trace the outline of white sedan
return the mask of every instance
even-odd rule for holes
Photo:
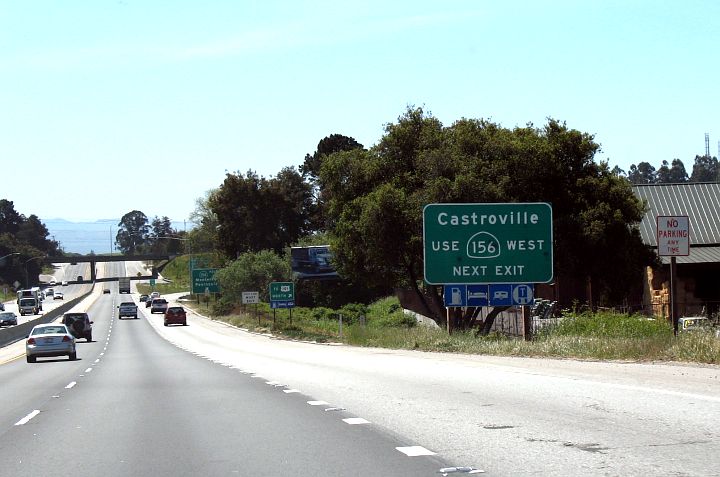
[[[67,355],[70,360],[77,360],[75,339],[70,333],[67,327],[62,324],[49,323],[37,325],[32,329],[26,341],[26,359],[28,363],[35,363],[38,357],[51,357]]]
[[[56,300],[61,299],[59,300],[64,300],[64,295],[62,292],[56,291],[53,296],[53,300]]]

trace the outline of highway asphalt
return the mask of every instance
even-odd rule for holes
[[[190,313],[187,326],[162,327],[162,316],[142,307],[139,320],[117,320],[116,305],[128,295],[118,295],[115,283],[110,295],[96,293],[89,311],[95,322],[95,343],[78,342],[79,361],[51,360],[33,365],[12,358],[10,348],[0,350],[0,376],[4,406],[0,410],[0,475],[73,475],[125,475],[438,475],[441,468],[459,466],[461,471],[484,470],[487,475],[517,476],[720,475],[720,367],[669,363],[592,362],[429,353],[288,341],[243,330]],[[67,454],[66,447],[77,441],[76,453]],[[62,460],[68,468],[52,473]]]
[[[234,367],[220,365],[174,346],[155,332],[149,321],[162,318],[143,314],[138,320],[118,320],[116,305],[128,295],[118,295],[115,283],[112,294],[95,294],[87,311],[94,322],[94,342],[78,341],[78,361],[49,358],[30,365],[21,358],[0,365],[0,379],[3,383],[0,429],[1,475],[24,476],[112,476],[145,475],[210,476],[219,475],[276,476],[287,475],[310,476],[372,475],[407,476],[434,475],[449,464],[436,455],[409,456],[420,450],[415,444],[346,410],[331,410],[332,405],[319,403],[310,396],[265,381]],[[181,331],[182,326],[167,329]]]

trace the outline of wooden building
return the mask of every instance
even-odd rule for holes
[[[634,185],[633,189],[636,196],[645,201],[649,208],[640,224],[640,231],[644,243],[657,249],[656,216],[689,216],[690,255],[676,257],[678,282],[677,297],[679,316],[687,316],[718,313],[720,309],[720,183],[689,183]],[[670,257],[661,257],[661,266],[654,268],[648,267],[645,276],[643,301],[645,310],[656,315],[669,316],[669,295]]]

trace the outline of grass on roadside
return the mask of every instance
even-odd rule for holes
[[[666,322],[636,315],[601,313],[566,314],[557,326],[542,330],[531,342],[495,333],[485,337],[476,337],[474,331],[458,332],[449,335],[443,330],[419,326],[403,312],[396,298],[390,297],[367,306],[354,304],[335,310],[324,308],[294,308],[290,319],[290,311],[286,309],[275,310],[275,322],[269,304],[258,304],[257,314],[252,306],[235,308],[229,314],[213,314],[214,303],[190,305],[206,315],[252,331],[270,333],[288,338],[320,342],[340,342],[356,346],[489,355],[607,360],[651,361],[678,361],[720,364],[720,339],[709,332],[688,332],[674,338],[671,328]],[[342,338],[338,316],[343,315]]]

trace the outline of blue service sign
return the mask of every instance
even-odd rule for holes
[[[444,303],[446,307],[462,307],[467,306],[466,303],[467,299],[466,294],[466,285],[444,285]]]
[[[532,304],[534,297],[534,288],[532,284],[502,284],[462,284],[444,285],[444,303],[446,307],[464,307],[468,306],[472,307],[485,306],[520,306]]]
[[[295,306],[294,301],[279,301],[275,300],[270,302],[271,308],[271,309],[286,308],[291,308]]]
[[[534,297],[534,293],[533,286],[528,284],[519,284],[513,286],[511,291],[512,297],[513,302],[519,305],[528,305],[532,304]]]
[[[467,306],[477,307],[478,306],[489,306],[490,302],[490,298],[489,285],[484,285],[468,284],[467,287]]]

